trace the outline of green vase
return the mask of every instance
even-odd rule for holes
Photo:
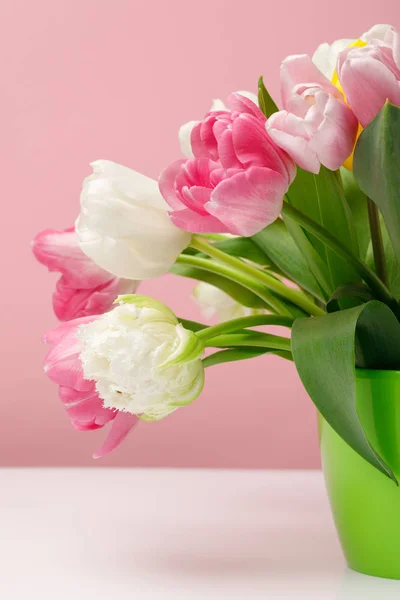
[[[321,417],[319,422],[322,463],[329,497],[334,518],[344,554],[350,568],[361,573],[373,576],[400,580],[400,487],[373,467],[352,450]],[[365,370],[357,369],[357,409],[368,438],[372,446],[386,461],[400,482],[400,371],[374,370]]]

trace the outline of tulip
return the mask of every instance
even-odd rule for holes
[[[356,138],[358,126],[357,120],[345,102],[342,93],[316,67],[307,55],[288,56],[281,65],[281,85],[284,110],[274,114],[268,119],[267,129],[272,139],[293,158],[300,167],[313,173],[319,173],[321,164],[332,170],[338,169],[352,152]]]
[[[339,80],[349,105],[362,126],[365,127],[379,112],[388,99],[394,105],[400,106],[400,33],[391,28],[385,32],[383,40],[377,39],[362,47],[349,47],[342,51],[338,57],[337,72]]]
[[[387,33],[391,28],[391,26],[378,24],[374,26],[368,31],[362,34],[359,39],[340,39],[335,41],[331,44],[325,43],[320,44],[314,53],[312,59],[314,63],[317,67],[328,79],[332,80],[334,76],[336,68],[338,56],[345,48],[356,44],[360,41],[364,45],[373,41],[384,40]]]
[[[132,293],[137,289],[140,282],[117,278],[98,266],[82,252],[79,246],[77,237],[73,227],[62,231],[48,229],[37,234],[33,241],[32,248],[34,254],[38,261],[48,267],[49,271],[55,271],[61,273],[53,297],[53,308],[58,320],[65,321],[86,316],[100,314],[109,310],[117,296],[121,294]]]
[[[209,320],[215,318],[220,322],[238,318],[260,314],[263,314],[265,311],[261,309],[254,309],[244,306],[220,289],[212,285],[205,282],[200,282],[193,288],[193,298],[200,308],[205,319]]]
[[[179,137],[182,154],[189,159],[194,157],[191,144],[191,135],[194,127],[201,122],[192,120],[182,125],[179,131]],[[214,99],[209,112],[222,111],[228,110],[227,107],[223,101],[219,99]],[[258,99],[256,94],[246,91],[240,91],[236,93],[249,99],[258,106]]]
[[[272,140],[265,129],[266,118],[252,101],[238,94],[232,94],[229,99],[230,111],[216,111],[208,113],[203,121],[194,126],[191,135],[191,144],[195,158],[175,162],[164,170],[159,179],[160,191],[171,209],[170,216],[175,225],[188,231],[202,233],[228,232],[236,235],[251,236],[275,220],[280,214],[283,197],[295,175],[295,164]]]
[[[192,401],[200,394],[204,383],[204,371],[201,357],[203,346],[196,334],[184,328],[178,321],[175,315],[164,305],[152,299],[136,295],[119,297],[121,303],[113,310],[86,324],[79,328],[78,339],[82,347],[80,356],[85,380],[95,381],[96,389],[102,399],[105,409],[116,410],[135,415],[144,420],[159,420]]]
[[[81,213],[76,223],[76,230],[82,251],[98,265],[118,277],[136,280],[148,279],[166,273],[184,248],[189,244],[191,237],[189,233],[182,231],[172,224],[168,216],[168,209],[158,189],[157,182],[125,167],[109,161],[100,160],[92,163],[94,173],[84,181],[81,197]]]
[[[137,417],[132,414],[104,407],[102,399],[96,389],[95,381],[85,379],[80,358],[82,347],[78,337],[78,328],[94,321],[96,317],[91,316],[69,321],[50,331],[44,336],[44,340],[52,346],[45,359],[45,371],[50,380],[59,385],[59,397],[64,405],[73,427],[79,431],[87,431],[99,429],[110,423],[110,428],[104,444],[93,456],[99,458],[115,449],[125,438],[137,422]]]

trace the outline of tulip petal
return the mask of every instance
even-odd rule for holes
[[[390,48],[368,46],[363,48],[350,48],[342,53],[339,58],[339,78],[348,102],[358,120],[364,128],[380,111],[387,99],[395,105],[400,105],[400,71],[396,72],[396,68]]]
[[[267,126],[269,134],[276,144],[286,151],[301,168],[313,173],[319,173],[320,167],[320,163],[315,151],[310,146],[311,135],[306,123],[303,119],[286,111],[280,111],[275,113],[268,119]]]
[[[354,39],[340,39],[335,41],[331,44],[323,43],[318,46],[312,57],[312,61],[320,71],[324,74],[327,79],[332,80],[333,75],[336,68],[336,64],[339,53],[355,41]]]
[[[198,124],[198,121],[189,121],[180,127],[179,132],[179,138],[181,151],[184,156],[188,158],[192,158],[194,157],[191,145],[191,136],[193,128]]]
[[[172,222],[178,227],[186,231],[189,231],[193,233],[228,233],[230,232],[229,228],[220,221],[220,220],[209,214],[205,215],[200,215],[189,209],[184,209],[177,211],[172,211],[169,213]]]
[[[211,200],[206,206],[207,210],[224,224],[231,233],[248,237],[253,235],[278,218],[282,207],[283,197],[287,190],[288,184],[284,177],[272,169],[253,167],[220,182],[212,193]]]
[[[116,412],[103,407],[103,401],[99,396],[95,388],[95,383],[92,381],[92,388],[86,391],[77,391],[67,387],[60,386],[59,391],[59,396],[65,407],[68,415],[74,427],[80,431],[96,429],[100,428],[115,418]]]
[[[52,272],[57,271],[62,273],[68,280],[70,287],[74,287],[89,290],[100,285],[103,285],[112,279],[113,275],[104,270],[97,265],[83,253],[79,246],[79,242],[74,227],[72,227],[62,231],[47,229],[37,234],[34,239],[32,245],[32,250],[37,260],[46,266]]]
[[[118,412],[116,416],[113,420],[109,431],[105,441],[101,447],[93,454],[93,459],[101,458],[113,450],[122,443],[122,442],[132,429],[138,422],[138,417],[130,413]]]
[[[229,95],[227,103],[229,108],[233,111],[237,111],[244,114],[250,114],[255,117],[263,123],[265,123],[266,119],[265,115],[261,111],[258,106],[258,101],[256,95],[249,92],[244,93],[242,92],[236,92]]]
[[[315,152],[320,163],[332,170],[337,170],[344,162],[352,152],[355,144],[358,127],[358,121],[347,105],[333,97],[329,96],[325,105],[322,122],[312,137],[309,144],[309,148]]]
[[[242,115],[235,120],[232,127],[234,148],[240,161],[242,162],[245,168],[256,166],[270,168],[278,172],[288,180],[288,184],[293,180],[296,172],[296,168],[292,161],[286,156],[284,161],[282,157],[282,150],[276,146],[273,140],[266,131],[265,125],[248,115]]]

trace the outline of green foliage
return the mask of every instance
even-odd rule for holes
[[[322,302],[326,299],[325,295],[298,246],[282,220],[279,219],[252,237],[252,239],[273,264],[277,266],[279,270],[305,290]],[[304,236],[304,243],[309,246],[309,251],[314,257],[314,262],[322,270],[324,270],[324,266],[315,254],[315,251],[301,230],[299,234]],[[323,279],[322,274],[318,279]]]
[[[392,311],[384,304],[374,300],[360,306],[325,315],[321,317],[296,320],[292,330],[292,353],[300,377],[311,398],[324,418],[343,439],[357,452],[379,470],[396,481],[390,468],[370,445],[358,416],[356,402],[356,380],[355,367],[374,369],[396,369],[400,367],[400,325]]]
[[[330,171],[322,166],[320,172],[317,176],[299,169],[296,178],[289,189],[287,196],[291,205],[318,224],[324,227],[357,256],[359,255],[356,233],[353,225],[351,212],[346,199],[341,181],[338,173]],[[295,235],[294,239],[303,253],[314,276],[323,269],[315,262],[315,253],[319,258],[320,262],[326,266],[327,271],[322,273],[323,279],[318,275],[318,281],[325,291],[330,296],[340,285],[356,282],[360,279],[354,267],[324,244],[321,240],[316,239],[311,233],[305,234],[312,246],[314,253]],[[291,219],[285,219],[288,226]]]
[[[263,77],[261,76],[258,81],[258,96],[259,106],[264,115],[268,118],[272,114],[278,111],[278,107],[267,90],[264,84]]]
[[[255,294],[245,288],[225,277],[210,272],[205,270],[190,266],[180,264],[176,264],[170,269],[170,273],[208,283],[220,289],[244,306],[251,308],[266,308],[266,304]]]
[[[387,102],[375,119],[368,125],[362,133],[356,146],[354,161],[354,175],[362,191],[375,202],[382,214],[390,237],[396,258],[400,263],[400,123],[400,108]]]

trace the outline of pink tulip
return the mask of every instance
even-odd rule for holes
[[[231,110],[209,112],[203,121],[195,125],[191,134],[191,143],[194,159],[177,161],[163,171],[159,180],[160,191],[171,208],[170,217],[174,224],[187,231],[200,233],[227,232],[238,235],[251,236],[275,220],[280,214],[283,198],[295,175],[295,166],[292,160],[272,141],[265,128],[266,119],[256,105],[250,100],[238,94],[232,94],[228,100]]]
[[[283,106],[285,110],[275,113],[268,119],[267,129],[272,139],[293,158],[296,163],[305,170],[315,173],[319,172],[321,164],[332,170],[338,169],[352,152],[356,138],[358,126],[357,120],[351,110],[345,103],[342,93],[320,72],[307,55],[288,56],[281,65],[281,86]]]
[[[81,251],[78,244],[78,240],[73,227],[63,231],[45,230],[36,235],[33,241],[33,252],[38,261],[48,267],[49,271],[60,271],[61,276],[56,285],[56,289],[53,295],[53,309],[58,319],[62,321],[107,312],[112,306],[113,302],[118,295],[135,292],[139,282],[115,277],[98,266]]]
[[[340,53],[337,66],[338,76],[348,102],[360,123],[364,127],[377,115],[387,100],[400,107],[400,34],[391,27],[385,34],[383,40],[379,39],[372,40],[369,44],[362,47],[349,47]]]
[[[68,415],[74,428],[80,431],[86,431],[98,429],[111,422],[111,427],[104,443],[100,449],[94,454],[94,458],[99,458],[110,452],[118,446],[138,421],[135,415],[103,407],[103,402],[96,391],[95,382],[85,379],[80,358],[81,347],[76,335],[79,326],[93,321],[95,317],[91,316],[69,321],[48,332],[44,337],[44,341],[52,345],[45,359],[45,371],[50,380],[59,385],[59,396],[65,407]]]

